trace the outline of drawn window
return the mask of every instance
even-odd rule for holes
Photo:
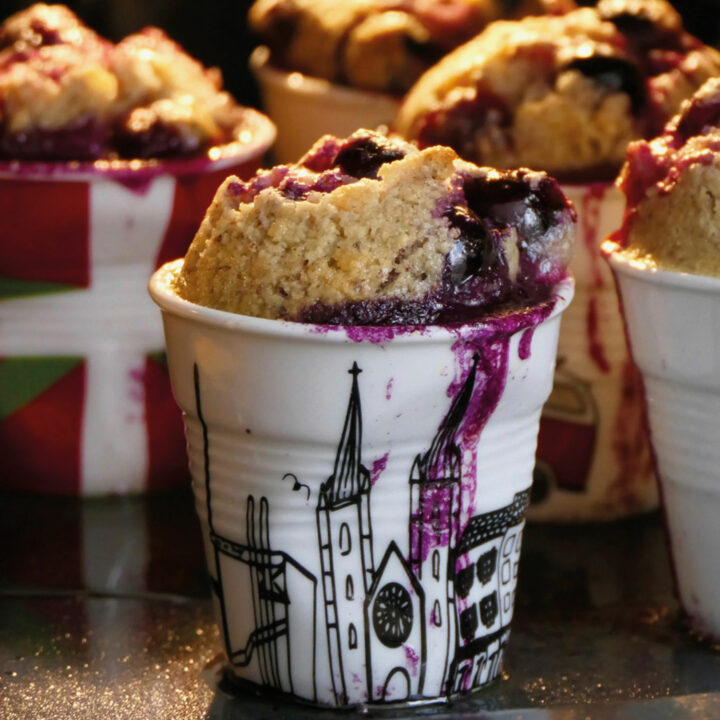
[[[354,596],[354,586],[352,576],[348,575],[346,578],[346,600],[353,600]]]
[[[466,643],[474,638],[478,625],[477,606],[474,604],[463,610],[460,615],[460,632],[461,636]]]
[[[463,599],[467,597],[474,583],[475,569],[473,564],[458,571],[455,580],[455,586],[457,594]]]
[[[372,618],[375,632],[382,643],[386,646],[392,648],[399,647],[409,636],[412,628],[413,618],[413,610],[411,598],[407,590],[397,583],[391,582],[381,588],[373,604]]]
[[[357,632],[355,626],[351,623],[348,630],[348,641],[349,649],[357,649]]]
[[[486,674],[487,664],[487,658],[484,654],[478,658],[476,668],[476,672],[474,680],[473,687],[479,687],[485,683],[489,679]]]
[[[480,612],[482,621],[485,627],[491,627],[494,623],[498,614],[498,609],[497,594],[493,593],[481,599],[480,604]]]
[[[434,549],[432,557],[432,572],[434,580],[440,580],[440,558],[439,549]]]
[[[482,584],[487,584],[493,577],[496,569],[497,559],[497,552],[496,548],[492,548],[491,550],[481,555],[477,562],[477,576]]]
[[[433,606],[433,613],[432,620],[433,624],[437,627],[442,627],[442,617],[440,605],[438,600],[436,599]]]
[[[341,555],[346,556],[351,552],[352,546],[351,542],[350,529],[347,523],[342,523],[340,530],[339,538],[340,550]]]

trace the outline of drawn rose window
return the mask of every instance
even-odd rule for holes
[[[392,648],[399,647],[408,637],[411,631],[413,619],[413,610],[410,595],[399,583],[391,582],[382,587],[375,600],[372,613],[374,630],[382,643],[386,646]]]

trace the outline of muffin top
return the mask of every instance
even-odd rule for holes
[[[422,76],[405,98],[394,127],[406,138],[417,139],[421,146],[448,144],[468,160],[507,168],[526,166],[544,169],[564,181],[592,181],[613,179],[622,165],[629,141],[643,137],[652,137],[706,79],[720,73],[720,54],[684,31],[680,17],[665,0],[600,0],[596,8],[583,8],[559,17],[537,17],[494,23],[474,39],[452,52]]]
[[[185,258],[176,286],[177,294],[194,303],[251,316],[331,324],[362,325],[444,324],[476,319],[492,311],[522,307],[550,298],[555,284],[564,277],[571,252],[574,211],[554,180],[544,173],[525,170],[502,172],[461,161],[449,147],[434,147],[419,151],[415,146],[362,129],[345,140],[326,135],[297,163],[264,170],[245,183],[232,176],[222,184]]]
[[[720,135],[720,77],[706,82],[691,100],[684,102],[680,113],[666,126],[664,133],[650,142],[638,141],[629,146],[626,163],[617,182],[628,198],[623,228],[612,236],[609,249],[620,247],[629,258],[651,267],[696,274],[720,276]]]
[[[65,6],[37,4],[8,18],[0,27],[0,158],[34,160],[92,160],[105,157],[138,158],[190,155],[239,137],[251,119],[221,87],[221,75],[217,69],[206,69],[157,28],[149,28],[128,37],[116,45],[98,36]]]
[[[574,0],[401,0],[256,0],[249,13],[250,24],[271,49],[271,59],[275,66],[367,90],[403,94],[422,73],[447,52],[480,32],[487,24],[497,19],[550,12],[563,12],[574,8]]]

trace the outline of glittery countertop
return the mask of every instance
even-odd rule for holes
[[[257,698],[233,696],[220,677],[220,645],[205,579],[199,532],[188,493],[177,492],[144,498],[79,501],[0,495],[0,718],[7,720],[269,720],[354,717],[354,713],[313,710]],[[656,515],[607,525],[563,526],[530,525],[526,531],[506,678],[484,691],[454,705],[378,712],[384,718],[530,720],[660,720],[720,717],[720,653],[690,635],[676,609],[661,519]]]

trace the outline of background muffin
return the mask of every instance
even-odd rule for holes
[[[116,45],[98,36],[64,6],[37,4],[8,18],[0,27],[0,157],[51,160],[115,157],[142,158],[192,154],[211,146],[233,141],[252,126],[252,114],[241,109],[222,88],[222,77],[217,69],[207,70],[157,28],[148,28],[128,37]]]
[[[405,99],[396,121],[396,129],[404,136],[418,140],[422,146],[447,143],[468,159],[501,167],[539,167],[564,180],[595,180],[614,177],[624,160],[626,145],[637,137],[653,136],[676,111],[682,100],[720,70],[720,54],[685,32],[680,16],[663,0],[602,0],[596,8],[584,8],[560,17],[536,17],[492,24],[484,32],[440,61],[419,80]]]
[[[649,142],[639,141],[631,145],[619,182],[628,199],[624,227],[613,236],[627,257],[661,269],[705,275],[720,276],[720,128],[720,77],[710,80],[686,103],[661,136]]]
[[[564,12],[575,6],[573,0],[525,0],[509,3],[498,0],[344,0],[256,0],[249,15],[251,25],[270,48],[274,65],[358,88],[402,94],[431,65],[447,52],[475,35],[489,23],[500,18],[552,12]]]

